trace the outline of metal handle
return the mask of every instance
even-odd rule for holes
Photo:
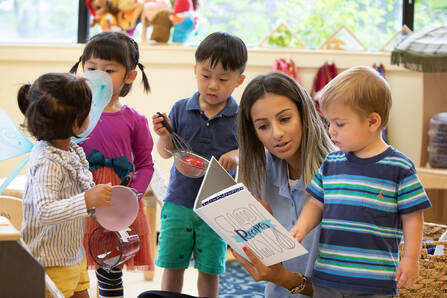
[[[122,180],[120,184],[120,185],[124,186],[128,186],[131,179],[130,175],[126,175]]]
[[[163,118],[162,125],[167,129],[170,134],[173,134],[173,130],[169,123],[168,122],[166,118],[161,112],[157,112],[157,114]]]
[[[90,208],[87,210],[88,215],[90,216],[95,220],[96,220],[96,216],[95,211],[96,213],[96,208],[94,207]]]

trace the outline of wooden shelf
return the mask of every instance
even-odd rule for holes
[[[419,177],[425,189],[447,189],[447,169],[437,169],[426,167],[420,167],[416,169]]]
[[[447,94],[447,72],[440,73],[423,73],[423,82],[422,105],[422,137],[420,151],[419,167],[417,171],[420,179],[432,204],[432,207],[424,211],[424,216],[426,221],[436,223],[447,224],[447,169],[434,169],[427,166],[429,158],[427,148],[429,144],[429,140],[428,131],[430,127],[430,118],[439,113],[447,111],[447,102],[444,95]]]
[[[428,162],[428,154],[427,149],[429,142],[428,130],[430,129],[430,118],[439,113],[443,112],[447,112],[447,101],[445,98],[445,94],[447,94],[447,72],[440,73],[423,73],[423,82],[422,115],[422,135],[419,166],[424,167]]]

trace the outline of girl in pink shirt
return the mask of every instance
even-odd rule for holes
[[[80,144],[84,149],[94,181],[98,183],[106,183],[110,182],[114,185],[120,184],[126,176],[130,176],[131,180],[128,185],[143,194],[146,190],[153,175],[153,163],[151,153],[153,146],[153,142],[146,117],[121,102],[119,98],[127,95],[137,75],[136,66],[141,70],[145,92],[151,91],[142,65],[139,61],[139,51],[137,43],[131,38],[121,32],[102,32],[92,37],[85,47],[82,55],[77,63],[72,67],[71,72],[75,73],[80,63],[84,71],[100,70],[109,73],[113,84],[113,94],[109,103],[105,108],[96,127],[84,142]],[[139,212],[136,219],[130,228],[136,231],[140,238],[140,251],[125,263],[126,269],[152,270],[154,266],[149,243],[149,224],[143,210],[143,202],[139,201]],[[98,281],[99,295],[103,297],[118,297],[123,296],[122,276],[122,268],[113,268],[109,273],[100,267],[96,272]],[[84,245],[88,256],[87,260],[90,268],[99,268],[90,255],[88,243],[90,235],[100,224],[88,217],[84,239]]]

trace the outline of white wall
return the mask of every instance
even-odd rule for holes
[[[393,105],[390,118],[389,129],[391,143],[418,164],[421,133],[421,121],[422,73],[412,72],[400,67],[390,66],[390,53],[377,53],[334,51],[313,51],[303,50],[262,48],[264,49],[249,49],[248,62],[246,73],[247,78],[243,85],[236,89],[233,95],[239,100],[243,90],[249,81],[257,75],[271,70],[275,58],[293,58],[298,68],[299,77],[303,86],[310,91],[314,77],[319,67],[328,59],[332,59],[340,72],[345,69],[357,65],[365,65],[370,66],[375,62],[380,62],[385,65],[387,79],[392,87]],[[157,111],[168,112],[175,100],[191,96],[197,87],[193,73],[194,54],[195,48],[190,47],[174,46],[142,45],[140,49],[141,55],[141,63],[145,65],[152,91],[148,96],[144,95],[139,74],[130,94],[124,98],[123,102],[135,108],[149,118]],[[18,88],[22,83],[31,82],[43,73],[68,71],[82,53],[82,45],[58,46],[45,46],[5,45],[0,47],[0,88],[1,92],[0,107],[6,110],[13,120],[19,125],[23,119],[17,105],[16,96]],[[0,177],[6,176],[19,162],[24,157],[20,157],[5,161],[0,161]],[[163,169],[168,173],[171,161],[160,159],[155,149],[153,154]],[[155,142],[157,136],[153,134]]]

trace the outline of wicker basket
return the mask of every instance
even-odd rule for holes
[[[399,296],[404,298],[409,297],[414,298],[431,297],[447,297],[447,241],[437,241],[444,232],[447,231],[447,226],[438,224],[428,223],[424,223],[424,239],[434,240],[434,242],[423,242],[421,254],[421,258],[419,262],[420,266],[420,275],[418,281],[413,285],[411,287],[399,289]],[[427,246],[432,245],[440,245],[444,245],[444,252],[440,255],[432,255],[427,253]],[[402,255],[403,248],[403,244],[401,244],[399,248]]]

